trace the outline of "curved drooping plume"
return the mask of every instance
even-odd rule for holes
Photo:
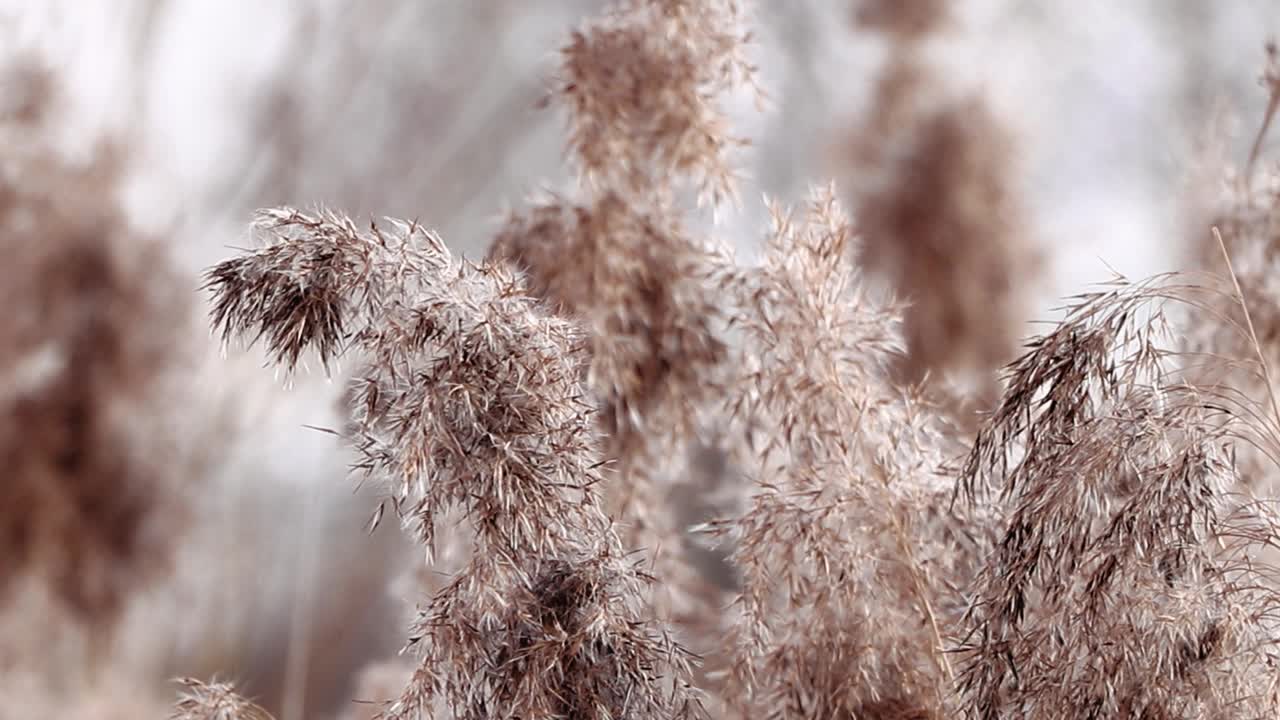
[[[413,636],[422,658],[407,688],[383,713],[387,718],[412,718],[445,706],[457,717],[685,717],[699,714],[697,696],[687,685],[688,665],[679,648],[639,608],[644,578],[626,557],[598,497],[601,461],[595,407],[583,385],[584,339],[573,323],[550,314],[502,264],[471,264],[453,258],[437,237],[413,222],[359,229],[347,218],[282,209],[260,213],[257,227],[263,246],[209,271],[216,324],[228,335],[263,336],[274,361],[291,370],[310,352],[326,365],[345,357],[358,366],[352,410],[359,469],[388,483],[395,508],[431,552],[442,513],[456,507],[474,531],[473,552],[465,565],[423,608]]]
[[[1237,477],[1233,456],[1235,446],[1254,439],[1256,410],[1211,387],[1183,381],[1183,356],[1170,352],[1172,313],[1206,308],[1204,287],[1159,278],[1137,285],[1119,281],[1115,288],[1083,296],[1057,328],[1036,340],[1010,368],[1004,397],[977,439],[961,477],[964,498],[986,505],[994,491],[1004,517],[999,541],[979,583],[967,638],[961,648],[961,689],[966,716],[993,720],[1013,712],[1028,718],[1142,717],[1185,718],[1266,717],[1275,712],[1277,575],[1260,551],[1275,543],[1275,509],[1231,496]]]

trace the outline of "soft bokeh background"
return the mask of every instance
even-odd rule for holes
[[[246,242],[244,227],[253,208],[275,204],[328,204],[354,215],[416,216],[472,257],[482,254],[502,212],[536,188],[565,188],[561,117],[539,106],[566,32],[602,4],[597,0],[52,0],[0,3],[0,36],[8,46],[41,51],[67,85],[66,151],[81,152],[102,133],[123,137],[129,146],[129,210],[136,222],[169,238],[196,294],[197,273]],[[981,91],[1018,138],[1019,191],[1031,209],[1030,240],[1047,251],[1051,270],[1029,315],[1047,316],[1058,298],[1117,271],[1138,276],[1176,267],[1203,173],[1245,153],[1265,101],[1257,83],[1266,39],[1280,32],[1280,7],[1272,0],[1076,2],[974,0],[956,3],[955,22],[929,50],[957,94]],[[140,601],[123,640],[128,657],[159,675],[189,674],[233,678],[288,720],[333,709],[363,663],[398,649],[408,608],[395,581],[411,552],[389,523],[370,537],[360,531],[376,500],[345,478],[345,457],[331,436],[304,426],[335,424],[339,384],[318,376],[302,377],[284,389],[254,354],[210,340],[191,381],[208,400],[192,407],[192,428],[218,423],[231,439],[198,503],[201,520],[182,549],[179,578]],[[771,103],[761,112],[748,96],[733,99],[739,130],[755,143],[740,159],[745,176],[741,211],[721,216],[715,233],[748,247],[762,235],[762,193],[792,201],[840,170],[832,150],[863,111],[885,54],[884,41],[852,27],[850,3],[839,0],[757,2],[757,59]]]
[[[180,0],[23,3],[9,0],[21,43],[39,43],[67,67],[82,124],[125,130],[145,143],[140,208],[159,217],[201,212],[201,233],[183,232],[195,268],[221,257],[228,232],[236,233],[247,207],[266,202],[339,202],[350,212],[419,216],[437,227],[458,247],[483,248],[496,211],[542,183],[560,184],[560,127],[553,112],[536,110],[565,31],[602,4],[600,0],[342,1],[207,2]],[[954,2],[957,21],[936,49],[958,88],[983,90],[1022,136],[1026,182],[1044,236],[1072,284],[1090,279],[1102,259],[1120,269],[1144,270],[1167,231],[1188,162],[1203,139],[1251,132],[1263,98],[1256,85],[1265,40],[1280,30],[1280,11],[1268,0],[1172,3],[1150,0],[1119,4],[1096,0],[1068,3],[969,0]],[[822,176],[825,142],[857,113],[873,84],[884,47],[873,35],[854,32],[844,0],[798,0],[757,4],[758,59],[773,106],[759,114],[747,97],[739,104],[739,125],[757,144],[743,164],[756,181],[745,195],[750,216],[758,190],[792,199]],[[231,229],[209,226],[209,215]]]

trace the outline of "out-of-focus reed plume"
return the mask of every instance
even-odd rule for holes
[[[907,352],[900,366],[902,381],[913,385],[928,376],[956,383],[949,391],[961,409],[990,407],[998,393],[996,370],[1015,355],[1024,323],[1030,319],[1030,291],[1042,271],[1039,251],[1028,239],[1028,223],[1019,192],[1015,145],[1008,131],[980,95],[959,95],[948,83],[948,73],[928,63],[924,51],[931,37],[946,28],[950,20],[945,2],[898,3],[870,0],[855,3],[857,25],[885,35],[889,54],[875,89],[868,114],[844,141],[849,164],[842,170],[848,177],[854,213],[864,238],[860,261],[872,273],[886,279],[891,292],[908,304],[903,317]]]
[[[645,550],[665,583],[655,589],[654,607],[677,619],[689,641],[715,623],[721,591],[690,566],[691,551],[671,501],[676,488],[692,485],[689,460],[701,438],[714,445],[708,426],[720,402],[729,355],[721,334],[725,320],[705,279],[713,264],[709,244],[692,237],[686,226],[688,194],[700,205],[718,206],[737,196],[733,151],[746,143],[733,133],[723,106],[726,94],[740,87],[755,92],[755,69],[745,57],[749,38],[743,11],[735,1],[683,2],[627,0],[575,31],[561,51],[561,63],[552,98],[568,112],[567,162],[580,178],[575,200],[554,195],[534,200],[528,208],[513,213],[489,250],[490,259],[508,261],[525,274],[533,291],[562,313],[586,326],[590,351],[587,383],[600,403],[610,469],[610,510],[620,523],[626,548]]]
[[[184,342],[191,306],[161,240],[135,231],[118,204],[124,148],[106,141],[83,160],[65,157],[54,142],[56,84],[35,59],[7,62],[4,83],[15,103],[0,117],[0,143],[4,148],[0,178],[0,237],[4,250],[0,298],[9,309],[0,325],[0,456],[5,468],[5,501],[0,504],[0,593],[33,578],[51,588],[58,605],[91,628],[109,628],[132,594],[165,569],[182,522],[182,486],[199,478],[194,456],[183,456],[184,443],[165,441],[170,402],[181,395],[180,375],[189,360]]]
[[[122,189],[128,169],[126,144],[104,138],[82,155],[71,153],[59,143],[67,109],[58,78],[40,56],[6,54],[0,73],[5,99],[0,116],[0,298],[7,310],[0,320],[0,464],[4,465],[0,520],[0,716],[119,718],[158,714],[154,681],[131,674],[120,658],[120,634],[133,601],[171,576],[175,552],[191,523],[190,490],[202,481],[221,437],[203,437],[200,444],[178,434],[176,407],[188,406],[194,295],[188,294],[164,240],[136,229],[123,208]]]

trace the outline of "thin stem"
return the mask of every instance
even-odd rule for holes
[[[935,646],[935,661],[939,668],[947,677],[949,682],[954,686],[955,680],[954,670],[946,654],[945,646],[935,612],[928,596],[928,584],[925,579],[925,572],[914,557],[910,541],[903,526],[899,509],[895,507],[890,516],[900,549],[907,561],[907,568],[912,578],[914,589],[932,633]],[[876,470],[887,492],[891,493],[891,484],[889,476],[880,465],[876,464]]]
[[[1259,361],[1266,384],[1272,411],[1278,421],[1280,421],[1280,404],[1277,399],[1270,369],[1262,350],[1249,309],[1219,228],[1214,226],[1212,232],[1219,245],[1235,290],[1237,300],[1243,312],[1251,342]]]
[[[1245,178],[1246,188],[1251,182],[1255,164],[1260,154],[1262,145],[1271,124],[1277,112],[1280,108],[1280,84],[1272,90],[1262,124],[1252,146],[1245,168]]]
[[[1256,161],[1260,155],[1263,142],[1269,130],[1271,124],[1280,107],[1280,67],[1277,63],[1277,48],[1274,42],[1267,44],[1267,52],[1270,58],[1268,68],[1264,76],[1264,82],[1269,86],[1270,92],[1267,109],[1264,114],[1263,122],[1255,139],[1246,164],[1244,181],[1246,189],[1250,186]]]

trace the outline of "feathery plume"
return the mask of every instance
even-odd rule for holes
[[[951,669],[946,654],[949,622],[963,609],[962,587],[977,567],[978,543],[944,507],[950,484],[939,472],[944,445],[930,416],[887,381],[891,359],[900,346],[898,309],[874,302],[849,262],[856,235],[829,187],[815,192],[804,218],[796,220],[774,207],[774,226],[760,267],[729,271],[722,283],[740,303],[734,322],[745,334],[746,354],[754,360],[741,379],[734,413],[748,430],[755,487],[742,516],[711,526],[736,543],[732,556],[744,576],[737,614],[728,631],[737,653],[726,694],[744,717],[765,713],[781,718],[868,717],[892,711],[903,717],[946,718]]]
[[[1004,513],[1000,539],[980,580],[962,653],[960,687],[967,717],[994,719],[1015,712],[1026,718],[1145,717],[1177,718],[1264,717],[1275,712],[1275,574],[1257,553],[1274,542],[1272,509],[1233,502],[1227,492],[1237,480],[1231,456],[1243,413],[1212,389],[1182,382],[1172,346],[1170,309],[1197,308],[1204,289],[1160,277],[1138,285],[1117,279],[1113,288],[1081,297],[1058,328],[1037,339],[1009,369],[1005,396],[977,438],[960,480],[964,498],[981,503],[994,490]]]
[[[170,715],[168,720],[275,720],[272,716],[263,709],[249,700],[237,694],[229,683],[207,683],[190,678],[183,678],[178,681],[184,688]]]
[[[291,369],[304,352],[317,352],[325,364],[348,352],[361,364],[353,400],[357,469],[390,482],[394,504],[431,554],[439,517],[457,507],[475,533],[472,558],[420,613],[412,643],[420,648],[421,661],[407,689],[383,711],[386,718],[414,718],[443,704],[457,717],[690,717],[700,713],[696,695],[687,685],[688,663],[675,643],[642,614],[636,599],[643,579],[625,557],[612,526],[599,504],[600,459],[595,410],[582,384],[584,344],[574,324],[548,314],[504,266],[456,261],[435,236],[413,222],[359,230],[347,218],[282,209],[260,215],[263,248],[210,270],[216,321],[225,333],[264,335],[276,360]],[[276,300],[294,293],[291,307]]]

